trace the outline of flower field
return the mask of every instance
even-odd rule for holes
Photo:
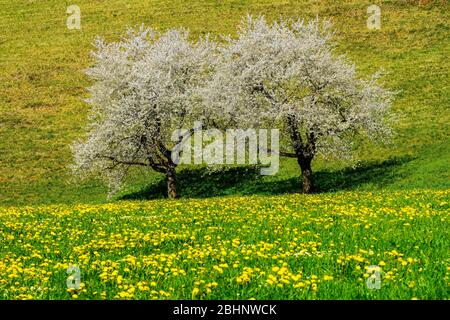
[[[450,278],[449,191],[423,191],[346,192],[315,195],[298,195],[235,197],[125,202],[100,205],[62,205],[0,208],[0,299],[275,299],[450,299]],[[71,265],[79,267],[82,281],[79,288],[68,288],[66,270]],[[368,288],[367,278],[372,276],[372,265],[380,272],[381,288]]]

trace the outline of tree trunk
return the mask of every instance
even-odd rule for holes
[[[169,167],[167,170],[166,174],[167,182],[168,198],[177,198],[176,183],[176,174],[175,167]]]
[[[303,188],[302,186],[303,193],[311,193],[313,190],[313,182],[311,165],[312,159],[306,158],[301,158],[303,159],[298,159],[298,162],[300,166],[303,182]]]
[[[298,129],[298,125],[295,114],[289,114],[287,117],[287,125],[291,140],[293,149],[294,149],[298,164],[300,166],[303,183],[303,188],[302,186],[303,193],[309,193],[313,192],[312,172],[311,165],[312,160],[315,154],[316,148],[315,144],[316,140],[313,130],[308,132],[306,140],[302,139],[301,133]]]

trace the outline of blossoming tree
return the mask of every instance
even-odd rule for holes
[[[241,23],[237,38],[226,37],[224,45],[220,47],[220,60],[217,65],[215,75],[205,92],[206,104],[216,111],[215,120],[230,126],[244,126],[251,127],[272,126],[279,127],[284,133],[284,150],[279,154],[296,158],[303,178],[303,191],[307,193],[313,190],[311,162],[317,154],[327,157],[342,157],[351,155],[354,134],[363,134],[376,141],[384,141],[391,135],[387,122],[393,94],[377,84],[377,74],[367,80],[361,79],[357,76],[354,65],[348,62],[344,56],[335,54],[332,40],[333,34],[329,23],[316,20],[306,23],[302,21],[280,21],[269,25],[263,17],[255,18],[249,17]]]
[[[88,130],[87,138],[79,141],[72,146],[75,159],[73,170],[80,175],[98,174],[108,182],[111,193],[118,190],[130,167],[135,166],[147,167],[166,175],[169,197],[176,197],[176,165],[171,157],[171,135],[173,130],[187,126],[195,120],[201,119],[199,104],[196,96],[197,88],[203,85],[211,73],[212,54],[214,50],[214,44],[206,39],[200,39],[194,43],[188,40],[188,31],[170,30],[163,34],[159,34],[150,29],[142,28],[138,31],[130,30],[127,36],[118,42],[106,43],[100,39],[96,41],[96,50],[93,54],[96,63],[86,72],[93,80],[93,84],[90,88],[90,97],[87,101],[91,106],[91,120]]]

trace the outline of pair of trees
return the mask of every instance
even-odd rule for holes
[[[96,41],[95,64],[87,72],[94,82],[90,89],[91,96],[87,103],[92,104],[91,121],[87,137],[73,145],[75,159],[74,170],[81,175],[98,174],[107,179],[111,191],[117,191],[131,166],[144,166],[167,175],[168,197],[176,197],[176,165],[170,155],[174,145],[170,138],[173,130],[192,126],[194,121],[203,121],[206,125],[224,129],[231,127],[247,128],[278,127],[284,135],[282,155],[296,158],[301,170],[304,193],[313,191],[311,163],[317,154],[327,157],[345,157],[351,155],[353,138],[357,134],[363,134],[373,140],[384,141],[391,133],[387,123],[393,94],[377,84],[378,73],[369,79],[358,78],[353,65],[344,56],[335,54],[332,31],[329,23],[316,20],[306,23],[302,20],[282,20],[270,24],[262,17],[249,17],[241,23],[237,37],[224,37],[220,44],[203,37],[194,42],[189,40],[187,30],[172,30],[160,35],[150,29],[130,30],[125,38],[118,42],[107,44],[101,40]]]

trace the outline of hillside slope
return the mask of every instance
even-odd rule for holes
[[[342,163],[314,162],[314,168],[322,190],[392,188],[449,188],[449,167],[450,145],[448,137],[449,127],[449,68],[448,55],[450,51],[448,1],[378,1],[382,14],[382,30],[370,30],[366,28],[367,8],[372,1],[285,1],[281,0],[221,1],[184,0],[168,1],[145,0],[141,1],[112,0],[107,2],[81,0],[76,3],[81,8],[82,30],[68,30],[66,24],[68,2],[52,0],[41,2],[0,0],[0,204],[50,203],[57,202],[105,202],[105,187],[93,180],[80,185],[73,181],[67,166],[71,161],[69,144],[83,133],[88,107],[82,100],[86,95],[84,88],[90,84],[82,71],[90,64],[89,53],[93,39],[100,34],[109,40],[118,39],[127,26],[137,26],[143,23],[159,29],[182,26],[190,28],[193,37],[203,34],[235,33],[237,24],[243,15],[262,13],[272,19],[280,15],[310,18],[317,15],[332,19],[338,32],[339,51],[346,54],[356,63],[361,74],[371,73],[382,67],[390,74],[384,79],[386,86],[400,92],[395,103],[395,109],[400,116],[393,146],[364,146],[358,152],[358,158],[363,162],[359,168],[353,169]],[[206,185],[200,186],[190,183],[190,172],[186,172],[182,195],[195,197],[228,194],[295,192],[299,173],[295,163],[285,159],[280,175],[255,180],[251,177],[236,178],[224,184],[223,177],[211,177]],[[136,198],[161,195],[158,175],[148,173],[135,175],[124,193]]]

